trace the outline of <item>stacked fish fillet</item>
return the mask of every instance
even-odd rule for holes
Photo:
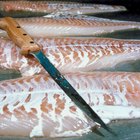
[[[140,59],[140,40],[128,40],[88,37],[92,35],[111,32],[124,29],[140,28],[140,23],[136,22],[116,21],[91,17],[58,17],[46,18],[30,18],[16,19],[19,23],[34,39],[43,49],[44,53],[55,66],[64,74],[66,78],[91,107],[95,110],[104,121],[104,122],[109,124],[110,120],[140,118],[140,73],[126,72],[98,72],[103,69],[115,67],[117,64]],[[0,47],[0,68],[12,70],[13,69],[20,71],[23,77],[17,79],[2,81],[0,83],[0,136],[19,136],[42,137],[55,137],[78,136],[89,132],[97,124],[90,121],[83,113],[69,98],[48,75],[34,58],[28,58],[21,55],[20,50],[8,37],[7,39],[5,32],[1,30]],[[8,5],[13,8],[15,3],[11,6],[9,1]],[[2,3],[4,4],[2,8],[7,7],[3,1]],[[80,36],[89,36],[85,38]],[[36,7],[41,5],[39,3]]]

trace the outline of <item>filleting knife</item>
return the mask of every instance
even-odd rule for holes
[[[22,29],[15,19],[14,19],[10,17],[6,17],[0,20],[0,29],[2,29],[6,31],[8,35],[17,46],[21,48],[20,54],[27,56],[28,55],[33,55],[39,62],[49,74],[52,78],[61,88],[78,107],[92,120],[96,122],[102,126],[103,128],[112,133],[113,133],[111,129],[107,126],[97,114],[97,113],[93,111],[93,110],[78,93],[65,78],[54,66],[49,60],[43,53],[40,46],[34,42],[32,38]]]

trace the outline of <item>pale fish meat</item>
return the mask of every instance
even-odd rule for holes
[[[106,12],[124,11],[126,10],[126,8],[122,6],[116,6],[96,4],[86,4],[74,2],[68,2],[58,1],[60,2],[52,1],[17,1],[0,1],[0,7],[1,13],[2,11],[4,15],[7,16],[12,13],[13,13],[13,15],[17,13],[15,12],[20,12],[21,14],[21,16],[25,16],[24,14],[22,15],[23,12],[30,12],[36,14],[40,13],[45,14],[63,10],[64,11],[68,11],[73,14],[90,14]]]
[[[35,42],[42,46],[43,50],[44,53],[53,64],[63,73],[73,73],[81,71],[82,72],[87,72],[97,70],[102,70],[106,68],[114,68],[117,64],[122,63],[134,61],[140,59],[140,41],[138,40],[126,40],[106,38],[92,38],[88,39],[62,38],[35,38]],[[16,46],[8,39],[0,38],[0,68],[7,69],[11,69],[16,70],[21,72],[21,74],[25,76],[32,75],[39,73],[46,73],[46,72],[38,62],[33,58],[27,58],[20,54],[20,49]]]
[[[63,18],[59,17],[51,18],[39,17],[41,18],[19,18],[15,19],[21,26],[24,30],[28,32],[30,36],[35,37],[57,36],[88,36],[97,35],[105,33],[115,32],[115,31],[132,29],[137,28],[139,29],[140,27],[140,22],[119,21],[117,20],[108,20],[97,18],[79,18]],[[0,31],[1,36],[4,35],[5,31],[1,30]]]
[[[117,64],[140,59],[140,41],[136,40],[124,40],[105,38],[78,39],[70,38],[35,38],[35,42],[36,42],[41,46],[43,47],[43,52],[55,66],[56,67],[63,73],[74,73],[80,71],[87,72],[97,70],[101,70],[107,68],[114,68]],[[20,49],[16,46],[8,39],[0,38],[0,67],[4,69],[12,69],[20,71],[22,75],[26,76],[31,75],[33,75],[37,73],[45,73],[45,71],[39,63],[33,58],[27,58],[20,54]]]
[[[0,84],[0,135],[12,136],[49,137],[61,137],[78,136],[90,132],[91,127],[95,127],[95,122],[91,122],[74,104],[52,79],[44,75],[36,75],[32,77],[26,77],[13,80],[1,81]],[[122,119],[132,119],[140,117],[140,73],[123,73],[95,72],[97,73],[73,74],[69,74],[65,75],[66,79],[75,87],[78,92],[85,100],[99,115],[103,119],[105,123],[109,123],[111,120]]]

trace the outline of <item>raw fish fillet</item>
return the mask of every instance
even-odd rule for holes
[[[140,58],[140,41],[136,40],[127,40],[103,38],[88,38],[83,39],[67,38],[35,38],[35,42],[36,42],[41,46],[42,46],[44,54],[48,57],[51,62],[63,73],[73,73],[81,71],[86,72],[97,70],[102,70],[108,68],[114,68],[117,64],[132,61],[139,60]],[[11,69],[15,70],[20,71],[22,75],[33,75],[37,73],[46,73],[40,64],[33,58],[29,58],[25,57],[20,54],[20,49],[16,46],[8,39],[0,38],[0,68],[7,69]]]
[[[32,77],[26,77],[13,80],[9,80],[0,82],[0,135],[5,136],[15,136],[46,137],[61,137],[78,136],[89,132],[91,128],[95,126],[95,123],[90,121],[73,103],[67,96],[58,86],[53,80],[45,75],[36,75]],[[79,93],[85,100],[99,115],[107,124],[112,120],[121,119],[131,119],[140,117],[140,73],[117,73],[95,72],[97,73],[74,74],[70,74],[64,75],[67,79],[76,89]]]
[[[72,14],[90,14],[106,12],[124,11],[126,10],[126,8],[122,6],[115,6],[99,4],[87,4],[72,2],[66,2],[58,1],[60,2],[52,1],[17,1],[0,1],[0,9],[2,13],[6,16],[7,16],[12,13],[14,15],[18,14],[15,12],[21,13],[20,15],[25,17],[24,12],[30,12],[35,15],[36,14],[43,13],[45,14],[54,12],[59,11],[69,12]]]
[[[111,20],[96,18],[86,17],[88,18],[66,18],[58,16],[59,17],[51,18],[47,18],[43,17],[39,18],[23,18],[15,19],[21,26],[24,30],[28,32],[32,37],[37,37],[56,36],[88,36],[97,35],[105,33],[109,33],[122,30],[134,29],[135,28],[139,29],[140,27],[140,22],[133,22],[125,21]],[[0,36],[4,36],[5,34],[6,33],[2,30],[0,30]]]

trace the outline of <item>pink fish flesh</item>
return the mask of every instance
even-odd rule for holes
[[[101,70],[107,68],[114,68],[117,64],[136,60],[140,59],[140,41],[136,40],[121,40],[117,39],[101,38],[81,39],[67,38],[36,38],[35,40],[39,45],[43,47],[43,51],[45,54],[54,65],[63,73],[73,73],[81,71],[86,72],[97,70]],[[27,58],[21,55],[20,53],[20,49],[16,46],[8,39],[0,38],[0,68],[7,69],[11,69],[15,70],[20,71],[22,75],[33,75],[37,73],[45,73],[45,72],[41,65],[33,58]]]
[[[140,29],[140,22],[134,22],[122,21],[108,20],[96,18],[85,18],[87,19],[81,18],[62,18],[58,17],[52,18],[47,18],[44,17],[40,18],[24,18],[16,19],[16,21],[20,24],[22,28],[26,31],[33,37],[37,37],[56,36],[88,36],[97,35],[105,33],[108,33],[120,30],[124,30],[136,28]],[[2,30],[0,30],[0,34],[4,36],[5,34],[6,33]]]
[[[41,13],[48,14],[46,13],[51,13],[57,11],[68,11],[72,13],[73,14],[88,14],[95,13],[110,12],[121,11],[125,11],[126,9],[125,7],[121,6],[117,6],[94,4],[85,4],[73,2],[68,2],[58,1],[60,2],[52,1],[17,1],[0,1],[0,10],[3,12],[5,12],[4,15],[8,15],[8,13],[15,12],[23,12],[27,11],[28,12]]]
[[[35,75],[37,76],[20,78],[15,80],[9,80],[0,82],[0,135],[5,136],[19,136],[42,137],[59,137],[78,136],[89,132],[91,127],[95,126],[95,122],[91,123],[85,116],[73,103],[61,89],[57,85],[52,79],[44,75]],[[69,74],[65,76],[76,89],[79,93],[85,100],[99,115],[106,123],[110,122],[111,120],[122,119],[127,119],[140,118],[140,73],[117,73],[95,72],[97,73],[81,74]]]

